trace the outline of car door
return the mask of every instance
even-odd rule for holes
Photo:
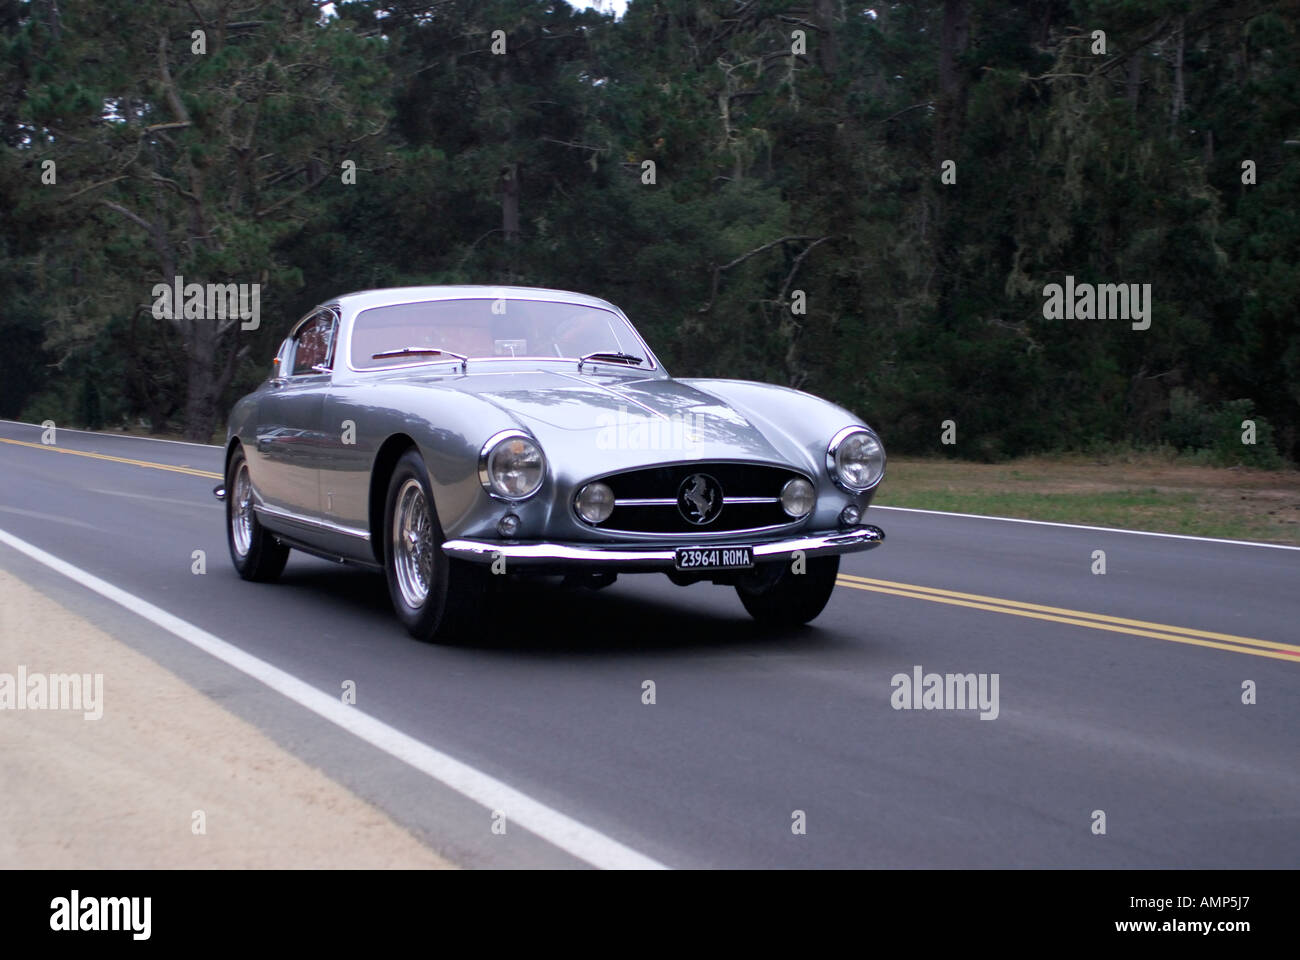
[[[362,557],[373,556],[369,542],[371,469],[379,446],[387,436],[385,411],[374,409],[369,395],[374,392],[343,376],[332,384],[324,403],[323,420],[327,427],[323,441],[325,453],[319,475],[322,517],[349,537],[336,543],[338,553]],[[348,358],[339,355],[337,362],[341,370],[347,370]],[[345,348],[341,342],[337,348],[341,351]]]
[[[266,512],[312,521],[320,520],[319,468],[323,451],[322,416],[324,399],[331,380],[330,367],[338,317],[332,308],[315,311],[296,326],[282,360],[280,374],[271,380],[268,391],[260,402],[252,474]]]

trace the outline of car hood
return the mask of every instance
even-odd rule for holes
[[[501,409],[535,434],[549,453],[556,446],[595,450],[611,468],[636,463],[693,459],[749,459],[789,463],[795,453],[778,437],[770,437],[739,408],[697,387],[668,378],[635,378],[541,371],[469,375],[457,381],[457,390],[472,393]]]

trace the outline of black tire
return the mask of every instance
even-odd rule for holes
[[[415,639],[430,642],[469,637],[482,624],[489,574],[486,567],[448,558],[441,548],[445,539],[434,504],[426,466],[418,452],[412,448],[400,457],[391,476],[386,497],[383,529],[377,533],[383,537],[384,564],[390,596],[397,617]],[[425,526],[412,529],[411,520],[419,518],[420,508],[415,495],[417,490],[425,511]]]
[[[273,582],[280,576],[286,564],[290,550],[261,525],[251,505],[252,494],[246,458],[241,448],[237,448],[230,458],[226,476],[226,527],[229,552],[235,568],[243,579],[256,582]]]
[[[824,609],[834,589],[839,565],[839,556],[807,558],[805,573],[799,574],[793,573],[792,564],[785,564],[780,574],[773,580],[737,584],[736,590],[743,605],[753,618],[761,623],[784,627],[791,627],[805,624],[816,618]]]

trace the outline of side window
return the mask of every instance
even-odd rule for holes
[[[313,368],[318,365],[325,365],[330,362],[332,340],[335,324],[334,314],[330,311],[320,311],[300,329],[295,341],[292,376],[309,375],[316,372]]]

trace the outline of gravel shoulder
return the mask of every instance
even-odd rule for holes
[[[0,777],[5,798],[0,807],[0,868],[444,868],[452,866],[382,812],[288,752],[182,680],[4,571],[0,571]],[[102,677],[102,702],[83,698],[80,709],[16,709],[12,696],[24,696],[54,674],[77,674]],[[28,691],[17,690],[20,670],[25,671]]]

